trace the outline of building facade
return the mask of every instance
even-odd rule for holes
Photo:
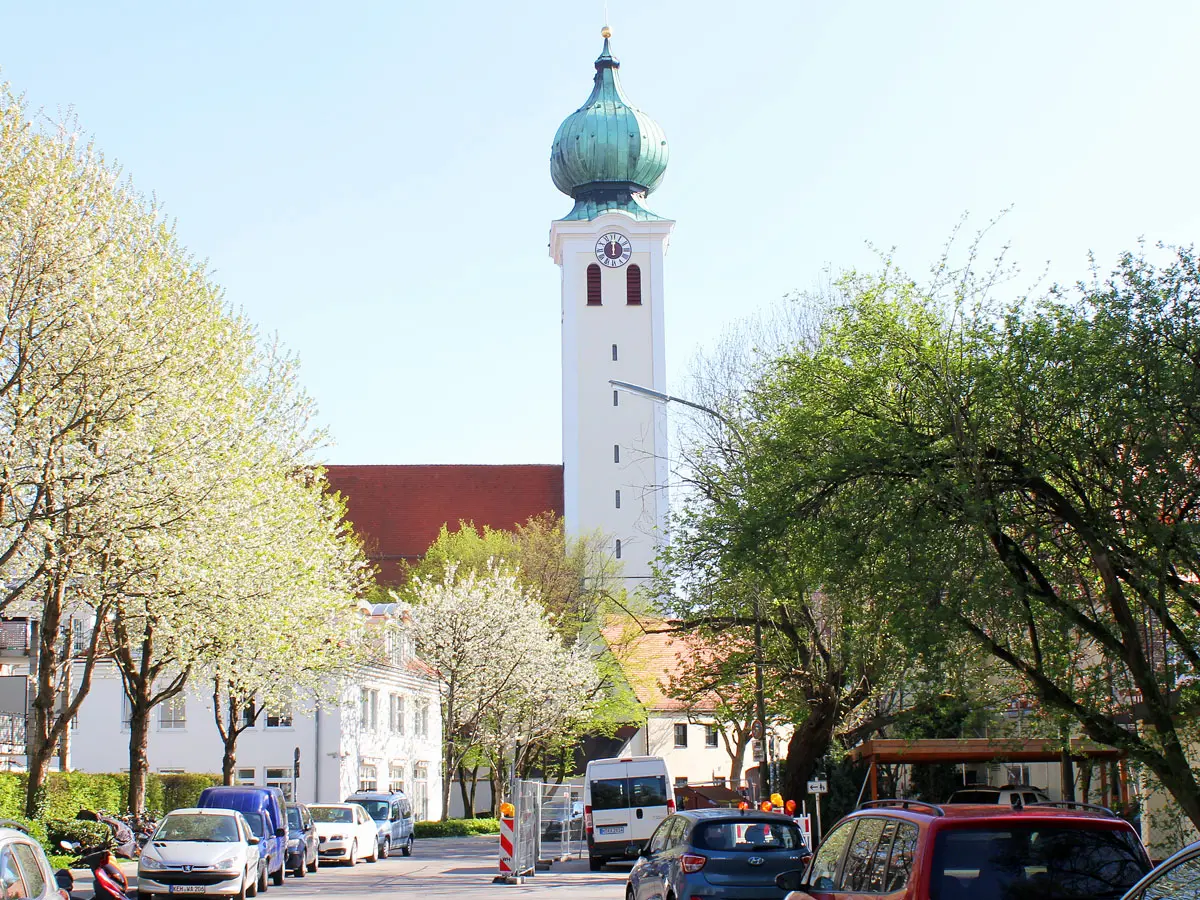
[[[619,61],[612,56],[606,27],[602,53],[596,61],[593,90],[583,106],[563,121],[553,141],[550,170],[556,187],[575,201],[570,213],[550,225],[550,255],[561,270],[562,358],[563,509],[567,531],[576,535],[599,530],[606,535],[631,590],[646,584],[657,548],[667,532],[667,414],[662,404],[615,388],[609,381],[618,380],[665,393],[664,261],[674,222],[649,210],[643,202],[665,176],[669,148],[661,127],[627,100],[618,78]]]

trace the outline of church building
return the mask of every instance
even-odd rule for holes
[[[664,260],[674,222],[648,209],[644,199],[664,180],[669,150],[662,127],[627,100],[619,78],[620,63],[612,54],[607,26],[590,96],[559,126],[550,151],[550,174],[555,186],[574,201],[570,211],[550,224],[550,255],[561,271],[562,372],[562,465],[330,465],[327,479],[347,500],[349,518],[364,540],[384,583],[395,583],[405,563],[421,557],[445,523],[453,529],[461,520],[505,530],[547,511],[563,516],[569,535],[602,531],[631,591],[646,584],[657,547],[665,537],[667,509],[667,419],[663,404],[611,384],[615,381],[665,393]]]

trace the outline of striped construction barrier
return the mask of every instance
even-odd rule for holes
[[[500,823],[499,856],[499,870],[501,878],[510,878],[513,874],[514,836],[514,816],[501,816]]]

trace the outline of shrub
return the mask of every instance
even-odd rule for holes
[[[499,824],[497,819],[477,818],[473,819],[451,819],[444,821],[419,821],[414,824],[414,838],[462,837],[477,835],[494,834],[499,832]]]
[[[222,784],[221,775],[188,773],[156,776],[161,784],[161,800],[153,806],[147,797],[147,808],[164,814],[174,809],[195,806],[201,793],[205,788]]]
[[[49,841],[43,841],[44,845],[48,844],[51,851],[62,852],[58,842],[65,841],[79,843],[84,850],[112,849],[116,845],[111,829],[103,823],[68,819],[60,819],[50,818],[44,822]]]

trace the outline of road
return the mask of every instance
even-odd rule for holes
[[[414,856],[407,858],[397,856],[374,863],[361,862],[353,869],[342,866],[323,866],[318,873],[298,879],[289,876],[282,887],[270,887],[265,900],[284,900],[288,898],[319,897],[323,900],[348,900],[367,897],[425,898],[474,897],[502,900],[509,897],[543,896],[551,900],[621,900],[629,865],[615,866],[598,873],[589,873],[585,859],[554,864],[550,871],[538,873],[521,885],[494,885],[490,882],[497,872],[497,838],[430,839],[417,842]],[[90,873],[77,871],[74,897],[91,897]],[[126,869],[131,873],[136,870],[132,864]]]

